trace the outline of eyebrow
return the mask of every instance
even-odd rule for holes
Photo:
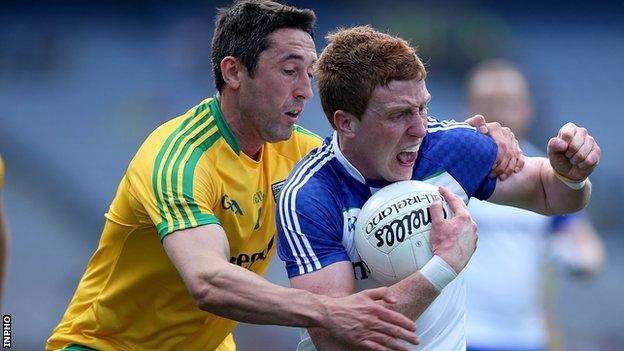
[[[290,60],[292,60],[305,61],[305,57],[303,55],[294,53],[290,53],[280,59],[279,62],[284,62]],[[317,58],[314,58],[312,62],[315,63],[317,60]]]
[[[407,108],[421,107],[422,105],[426,105],[431,101],[432,97],[433,96],[429,94],[423,103],[424,104],[415,105],[408,102],[402,102],[389,106],[388,109],[389,110],[393,112],[395,111],[399,111],[403,110]]]
[[[302,55],[293,53],[291,53],[281,58],[280,61],[287,61],[292,59],[299,60],[304,60],[304,58]]]

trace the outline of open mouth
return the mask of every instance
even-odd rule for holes
[[[413,165],[418,155],[418,150],[420,145],[417,145],[410,148],[406,149],[398,154],[396,157],[400,164],[405,165]]]
[[[293,118],[298,118],[302,111],[302,109],[300,108],[294,108],[285,113],[285,114]]]

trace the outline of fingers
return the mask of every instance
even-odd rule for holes
[[[398,312],[389,309],[380,304],[375,304],[380,319],[410,331],[414,331],[416,327],[415,322]],[[364,290],[358,293],[358,295],[363,295],[375,301],[383,300],[384,301],[393,304],[397,302],[396,298],[392,297],[391,291],[386,287],[382,287],[378,288]]]
[[[400,342],[399,339],[410,343],[416,346],[420,341],[414,332],[403,328],[398,327],[393,323],[387,323],[382,321],[377,323],[372,327],[382,338],[384,342],[392,340],[396,346],[404,346],[404,343]],[[388,346],[387,342],[385,346]]]
[[[569,143],[573,138],[576,132],[576,128],[579,128],[573,123],[569,122],[560,128],[557,137]]]
[[[601,156],[601,150],[594,138],[589,134],[586,128],[576,126],[574,123],[566,123],[559,131],[557,136],[549,140],[548,147],[548,155],[552,165],[559,173],[574,179],[587,177],[598,163]]]
[[[573,165],[577,165],[585,160],[595,146],[595,142],[591,136],[587,136],[586,138],[578,150],[569,157],[570,163]],[[571,153],[569,149],[566,153],[566,156]]]
[[[381,287],[379,288],[364,290],[361,293],[365,295],[374,300],[382,300],[390,304],[395,304],[399,301],[397,299],[391,292],[387,287]]]
[[[596,143],[585,159],[577,164],[577,167],[581,169],[588,169],[592,170],[598,165],[601,155],[601,150],[600,148]]]
[[[557,136],[550,139],[548,143],[547,148],[549,152],[553,152],[562,154],[567,150],[568,144],[569,143]]]
[[[444,187],[440,187],[439,190],[441,194],[447,202],[454,216],[455,216],[463,212],[468,212],[467,207],[463,200],[458,196],[453,193]]]
[[[465,120],[465,124],[466,123],[478,129],[481,133],[486,134],[487,134],[489,130],[486,124],[485,116],[481,115],[476,115],[472,117]]]
[[[575,126],[574,127],[575,132],[569,144],[565,154],[568,159],[571,159],[582,147],[585,143],[586,139],[588,135],[586,128],[579,128]]]
[[[406,345],[395,339],[389,338],[381,338],[381,337],[374,340],[366,340],[362,342],[363,348],[358,348],[358,350],[387,351],[410,351],[410,348]]]
[[[487,123],[489,131],[489,135],[493,138],[497,145],[497,157],[489,177],[498,177],[502,180],[504,180],[514,172],[518,171],[524,166],[524,161],[522,157],[522,153],[517,140],[513,132],[507,127],[503,127],[497,122]],[[522,159],[519,165],[518,163],[518,159]]]
[[[404,315],[400,313],[379,305],[379,308],[382,309],[379,314],[379,319],[388,323],[398,330],[400,330],[402,335],[407,335],[409,331],[410,333],[408,334],[415,335],[412,333],[416,330],[416,326],[415,322]],[[408,341],[412,340],[411,336],[406,336]]]
[[[516,140],[515,145],[516,150],[516,154],[518,155],[516,162],[516,166],[514,170],[516,173],[520,171],[524,166],[525,161],[524,157],[523,152],[519,145],[518,140]]]
[[[430,209],[431,219],[433,224],[435,225],[440,222],[444,219],[444,215],[442,205],[442,201],[439,199],[437,199],[431,204]]]

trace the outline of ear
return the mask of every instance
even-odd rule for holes
[[[220,64],[221,72],[226,85],[232,89],[236,90],[240,87],[242,75],[243,73],[241,68],[242,66],[239,61],[235,58],[231,56],[227,56],[223,58]]]
[[[360,121],[352,114],[343,110],[336,110],[333,117],[334,124],[338,133],[347,137],[353,137],[358,129]]]

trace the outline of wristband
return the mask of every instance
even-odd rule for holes
[[[445,262],[440,256],[434,255],[420,270],[421,274],[439,291],[440,291],[453,280],[457,277],[457,274],[452,267]]]
[[[583,179],[582,181],[575,181],[562,175],[555,170],[553,168],[554,175],[562,182],[567,186],[575,190],[579,190],[583,188],[586,185],[587,179]]]

